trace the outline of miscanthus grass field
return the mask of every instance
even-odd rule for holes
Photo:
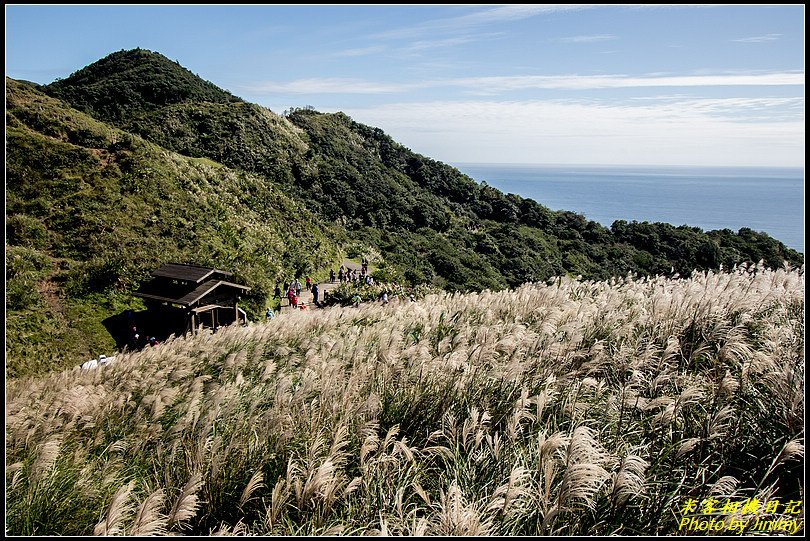
[[[682,278],[617,279],[605,283],[562,278],[551,284],[529,284],[512,291],[432,295],[421,301],[284,314],[271,321],[166,342],[153,349],[119,355],[115,363],[92,370],[74,370],[6,382],[6,533],[20,535],[213,535],[391,535],[676,534],[686,501],[748,502],[749,517],[791,518],[783,503],[804,500],[804,268],[771,270],[755,266]],[[749,505],[753,502],[783,501],[779,508]],[[742,509],[725,507],[725,514],[742,517]]]

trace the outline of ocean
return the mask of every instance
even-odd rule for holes
[[[765,233],[804,254],[804,170],[799,168],[741,167],[694,167],[526,165],[463,163],[452,165],[477,181],[482,181],[506,193],[513,193],[536,201],[553,210],[570,210],[608,227],[616,220],[658,222],[699,227],[705,231],[728,228],[735,232],[744,227]]]

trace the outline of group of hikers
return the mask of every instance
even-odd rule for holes
[[[145,335],[141,335],[136,325],[132,325],[130,333],[130,339],[128,345],[131,350],[141,349],[147,346],[154,347],[161,343],[153,336],[147,338]]]
[[[274,298],[278,298],[281,306],[282,292],[288,300],[290,307],[294,309],[307,309],[306,303],[301,300],[302,285],[298,276],[295,279],[289,282],[284,282],[282,290],[281,281],[277,281],[274,290]],[[312,292],[313,304],[320,307],[320,292],[318,284],[313,282],[310,276],[305,276],[305,285],[306,291]],[[271,318],[272,309],[268,307],[267,317]]]
[[[301,298],[301,294],[304,288],[312,294],[312,305],[321,308],[329,292],[324,292],[323,302],[320,297],[321,292],[318,284],[312,280],[310,276],[305,276],[303,287],[300,279],[297,275],[295,279],[282,283],[279,279],[276,283],[273,298],[279,299],[279,314],[283,305],[283,298],[286,297],[288,301],[287,305],[292,309],[308,309],[309,307]],[[374,286],[375,282],[368,270],[368,261],[364,256],[360,269],[347,268],[344,264],[336,271],[330,269],[329,283],[334,284],[337,280],[340,284],[353,283],[363,283]],[[379,295],[379,299],[383,305],[389,304],[389,288],[391,295],[401,299],[405,299],[405,292],[401,285],[395,283],[387,286]],[[362,300],[359,293],[355,292],[351,299],[351,304],[358,307]],[[276,315],[272,308],[268,305],[265,316],[267,320],[273,319]],[[408,297],[410,301],[415,301],[414,295],[410,291]]]
[[[362,260],[361,268],[359,272],[355,269],[350,268],[346,269],[342,264],[336,275],[334,270],[330,270],[330,283],[335,283],[336,277],[340,284],[347,283],[352,283],[363,282],[368,285],[373,285],[374,281],[369,272],[368,271],[368,260],[364,257]]]
[[[133,351],[145,348],[146,346],[155,347],[160,343],[154,336],[148,336],[140,331],[135,321],[135,317],[132,310],[128,310],[125,312],[126,324],[129,328],[129,335],[126,346]]]

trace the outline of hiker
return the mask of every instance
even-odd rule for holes
[[[351,298],[351,302],[352,302],[354,307],[359,307],[359,305],[362,301],[362,299],[358,293],[355,293]]]
[[[288,289],[287,296],[289,303],[291,307],[293,304],[293,299],[295,296],[295,292],[292,286]]]
[[[279,282],[276,282],[275,288],[274,291],[274,298],[278,298],[281,299],[281,291],[280,287]]]
[[[389,302],[388,294],[387,290],[384,290],[382,294],[381,298],[383,305],[387,305]]]
[[[306,276],[305,282],[305,286],[307,291],[311,291],[312,283],[311,277],[310,276]]]
[[[154,336],[149,338],[149,343],[150,347],[156,347],[159,343]]]
[[[266,320],[272,320],[275,316],[275,315],[272,309],[268,305],[266,312]]]
[[[301,288],[301,284],[298,278],[299,277],[296,277],[294,282],[295,288],[295,294],[300,297]]]
[[[330,270],[330,283],[334,283],[335,281],[335,272],[332,268],[332,270]]]
[[[341,266],[338,273],[338,278],[340,282],[340,283],[344,283],[345,274],[343,266]]]
[[[136,326],[133,324],[131,331],[130,346],[133,350],[138,348],[140,345],[140,334]]]
[[[313,284],[312,288],[313,302],[315,306],[319,306],[319,288],[317,284]]]
[[[298,306],[298,296],[293,293],[290,298],[290,302],[293,309],[297,308]]]

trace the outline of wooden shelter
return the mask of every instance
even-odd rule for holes
[[[185,264],[169,263],[163,265],[152,273],[153,279],[142,285],[133,295],[144,298],[150,311],[158,312],[156,316],[178,330],[196,332],[200,326],[209,326],[215,328],[235,322],[247,321],[245,312],[238,307],[238,301],[251,288],[230,281],[232,273],[213,268]]]

